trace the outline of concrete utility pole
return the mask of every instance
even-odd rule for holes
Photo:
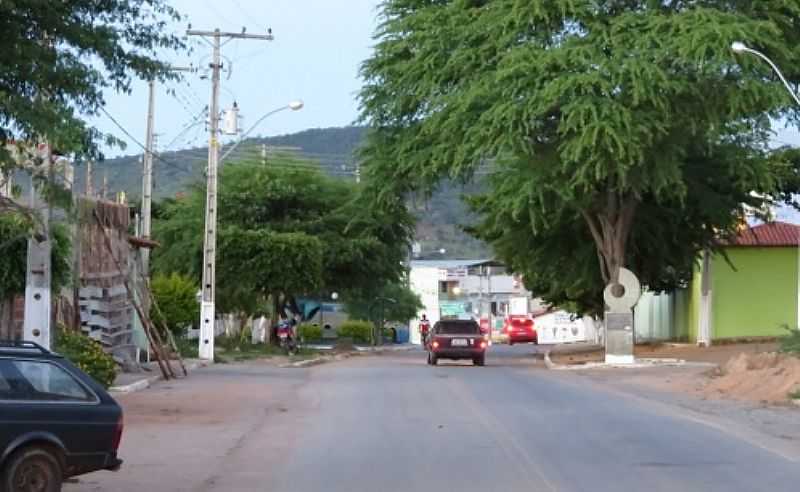
[[[41,195],[41,191],[35,184],[35,179],[31,175],[30,202],[30,208],[41,217],[43,238],[35,236],[28,239],[26,281],[23,330],[23,339],[35,342],[49,349],[51,345],[51,255],[50,220],[52,214],[49,205]],[[38,155],[43,161],[49,179],[52,185],[53,170],[51,150],[47,142],[37,145]],[[46,207],[45,213],[39,213]]]
[[[244,30],[240,33],[221,32],[218,28],[212,31],[193,30],[189,29],[186,35],[210,38],[213,51],[210,67],[212,72],[212,86],[209,116],[209,145],[207,175],[207,188],[203,259],[203,264],[200,317],[199,358],[208,361],[214,360],[215,312],[215,273],[216,251],[217,200],[217,178],[219,154],[218,129],[219,125],[219,88],[221,65],[221,38],[229,40],[236,39],[274,40],[270,29],[265,35],[245,34]]]
[[[149,92],[148,99],[148,108],[145,147],[145,152],[143,156],[143,169],[142,192],[141,215],[141,236],[149,240],[151,235],[152,213],[152,185],[155,139],[154,121],[155,101],[155,81],[151,79],[148,83]],[[143,274],[149,277],[149,259],[150,251],[148,248],[144,248],[141,253],[142,254]],[[169,67],[170,71],[190,72],[194,71],[194,67]]]
[[[154,131],[155,86],[155,81],[151,79],[148,84],[149,93],[148,102],[148,108],[146,132],[145,151],[143,158],[143,175],[141,213],[142,222],[141,235],[146,239],[150,239],[151,228],[152,183],[153,163]],[[149,248],[144,248],[141,252],[142,255],[143,275],[148,276],[149,268]]]
[[[90,159],[87,163],[86,179],[85,190],[85,195],[90,199],[94,197],[93,180],[93,163]]]

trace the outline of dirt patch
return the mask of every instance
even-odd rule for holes
[[[712,396],[718,395],[737,399],[770,403],[787,402],[789,393],[800,391],[800,358],[794,356],[772,352],[756,354],[741,353],[730,359],[716,370],[711,372],[711,378],[702,391],[705,395]]]
[[[679,359],[691,362],[706,362],[720,365],[724,364],[730,359],[742,353],[749,354],[755,354],[767,352],[776,352],[778,343],[772,342],[757,342],[753,343],[741,343],[718,345],[714,345],[710,347],[699,347],[693,344],[683,344],[669,343],[636,345],[634,355],[638,358],[669,358]],[[551,361],[560,364],[584,364],[588,362],[602,362],[604,358],[604,350],[576,354],[560,353],[551,353]]]
[[[706,362],[720,365],[725,364],[728,360],[741,354],[756,354],[768,352],[776,352],[778,347],[777,343],[772,341],[764,342],[760,341],[751,343],[731,343],[715,345],[708,347],[699,347],[694,344],[678,344],[672,343],[637,345],[635,352],[636,356],[642,358],[675,358],[693,362]]]

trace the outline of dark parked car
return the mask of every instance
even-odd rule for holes
[[[63,357],[31,342],[0,341],[0,492],[31,491],[58,492],[65,478],[98,470],[118,470],[122,462],[116,456],[123,429],[122,409],[102,386]]]
[[[436,323],[431,331],[430,340],[428,347],[428,364],[436,365],[439,359],[471,359],[475,365],[483,366],[485,362],[485,354],[488,344],[487,335],[483,334],[477,322],[473,320],[441,320]]]

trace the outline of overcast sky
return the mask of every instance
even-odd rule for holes
[[[247,129],[262,115],[295,99],[302,99],[306,106],[300,111],[279,113],[265,120],[253,134],[263,136],[297,132],[304,129],[349,125],[357,118],[356,93],[360,86],[357,67],[369,54],[376,22],[378,0],[174,0],[170,3],[188,17],[193,29],[233,31],[238,33],[245,26],[248,33],[262,33],[270,26],[274,32],[275,41],[233,40],[222,48],[222,55],[231,61],[232,74],[223,74],[220,102],[223,108],[237,102],[244,117],[242,126]],[[173,150],[206,144],[203,124],[186,131],[184,137],[172,142],[210,100],[210,82],[193,73],[181,84],[175,83],[158,87],[155,116],[155,126],[160,150]],[[147,85],[138,81],[131,95],[106,94],[107,109],[140,143],[145,141]],[[189,40],[195,48],[193,55],[173,59],[176,65],[208,66],[211,47],[198,37]],[[125,150],[106,148],[107,156],[140,153],[141,149],[106,117],[101,115],[95,122],[103,131],[111,132],[130,143]],[[175,89],[176,96],[168,94],[167,88]]]
[[[224,46],[222,52],[232,67],[230,75],[224,73],[220,101],[222,107],[230,107],[236,100],[244,117],[242,127],[246,129],[267,112],[300,98],[306,106],[299,112],[281,112],[265,120],[253,134],[266,136],[291,133],[305,129],[349,125],[357,118],[358,110],[355,96],[360,86],[357,67],[370,53],[380,0],[173,0],[172,5],[187,16],[192,28],[240,32],[243,26],[251,33],[263,33],[269,26],[273,31],[275,41],[234,40]],[[190,74],[184,82],[158,87],[154,126],[158,135],[158,151],[174,150],[207,144],[207,135],[202,124],[183,130],[209,103],[211,82],[200,78],[200,74]],[[145,141],[147,90],[146,83],[137,82],[131,95],[107,94],[108,110],[140,143]],[[208,66],[211,46],[195,36],[189,41],[195,49],[193,54],[171,60],[177,65]],[[126,150],[106,148],[107,156],[140,153],[138,145],[116,128],[107,117],[101,116],[95,122],[102,130],[112,132],[129,143]],[[800,145],[797,129],[779,129],[775,144]],[[798,219],[796,214],[783,212],[782,218]],[[168,94],[167,88],[176,90],[175,96]]]

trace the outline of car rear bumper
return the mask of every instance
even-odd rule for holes
[[[118,471],[122,465],[123,461],[117,457],[116,453],[112,452],[110,453],[91,453],[71,454],[67,456],[65,474],[67,476],[76,476],[101,470]]]
[[[431,352],[438,358],[449,359],[470,359],[481,356],[485,353],[485,349],[475,348],[437,348]]]
[[[535,333],[532,334],[528,333],[513,333],[507,335],[509,341],[513,343],[538,343],[538,335]]]
[[[111,456],[109,460],[107,460],[107,464],[105,468],[104,467],[105,470],[114,471],[119,471],[123,462],[123,460],[119,459],[115,456]]]

